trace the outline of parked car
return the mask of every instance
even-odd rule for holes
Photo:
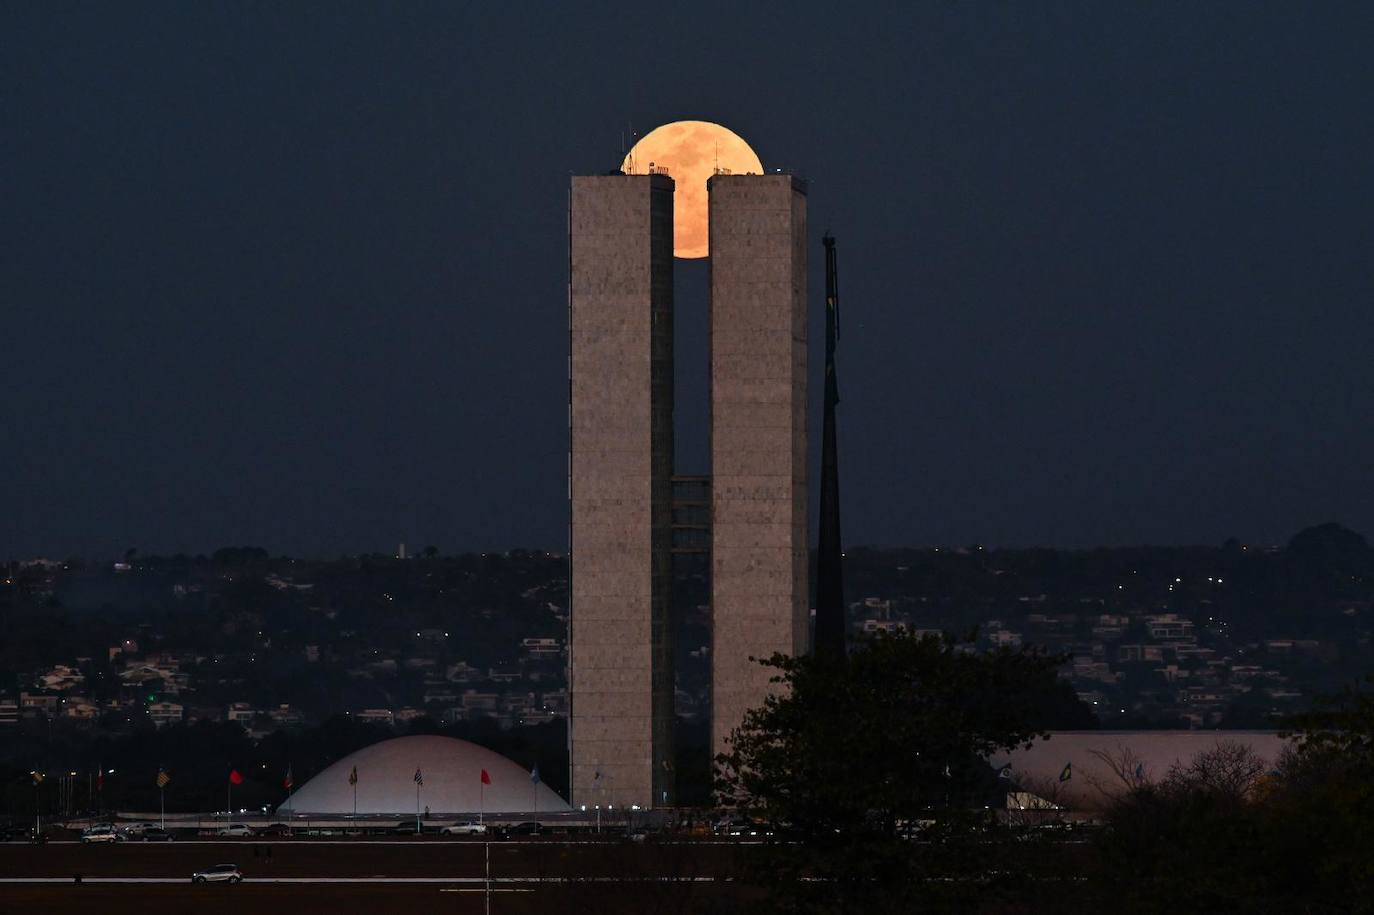
[[[450,836],[478,836],[487,834],[487,827],[484,823],[469,821],[462,821],[440,828],[440,834]]]
[[[407,820],[399,823],[388,830],[389,834],[396,835],[416,835],[421,834],[425,831],[423,825],[417,824],[415,820]]]
[[[772,835],[772,829],[765,824],[758,823],[742,817],[735,817],[722,820],[714,828],[717,835],[733,837],[756,837]]]
[[[257,835],[265,837],[288,837],[292,835],[292,829],[288,823],[275,823],[269,824],[259,829]]]
[[[239,883],[243,878],[241,872],[236,864],[217,864],[192,874],[192,883],[220,882]]]
[[[168,842],[173,841],[173,836],[171,832],[156,826],[151,826],[141,831],[139,838],[143,842],[163,841]]]
[[[254,832],[252,828],[245,824],[232,824],[219,830],[215,835],[223,837],[242,837],[246,838],[254,836]]]
[[[157,825],[151,822],[141,822],[123,826],[121,829],[125,836],[131,839],[140,838],[147,829],[153,829],[158,828]]]
[[[90,827],[81,834],[80,840],[83,844],[104,843],[112,843],[123,841],[123,837],[112,824],[98,824]]]
[[[525,821],[506,826],[502,830],[502,835],[507,837],[518,836],[539,836],[542,832],[542,825],[536,821]]]

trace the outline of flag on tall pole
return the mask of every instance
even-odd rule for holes
[[[541,781],[538,764],[536,763],[532,768],[530,774],[530,779],[533,787],[532,791],[533,797],[533,812],[538,813],[538,787]]]
[[[290,805],[291,793],[294,783],[291,764],[288,764],[288,768],[285,776],[283,780],[283,785],[287,793],[286,805],[288,810]]]
[[[836,410],[839,400],[835,356],[839,337],[837,264],[834,238],[827,233],[822,239],[826,257],[826,309],[823,426],[819,532],[817,555],[815,654],[841,658],[845,655],[847,622],[843,583],[843,553],[841,535],[837,445]]]
[[[1066,763],[1061,772],[1058,778],[1059,782],[1066,782],[1071,779],[1072,775],[1071,763]]]
[[[481,768],[479,776],[479,823],[484,822],[484,792],[485,786],[491,784],[491,778],[486,768]]]
[[[416,786],[416,833],[418,837],[422,831],[420,812],[420,790],[423,785],[423,778],[421,770],[418,766],[412,779]]]
[[[34,789],[35,834],[35,838],[41,838],[41,816],[39,800],[39,789],[45,778],[45,774],[35,770],[30,773]]]
[[[232,817],[232,786],[242,784],[244,778],[235,768],[231,768],[227,781],[226,792],[226,827]]]
[[[165,829],[165,787],[170,781],[170,777],[166,771],[160,767],[155,780],[159,789],[160,803],[160,828]]]

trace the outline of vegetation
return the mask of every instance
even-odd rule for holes
[[[1290,723],[1292,741],[1277,763],[1260,759],[1248,746],[1218,735],[1217,745],[1150,781],[1129,753],[1103,760],[1120,781],[1111,803],[1089,826],[1070,829],[1060,810],[1035,811],[1019,820],[1005,806],[1006,785],[984,760],[993,752],[1023,745],[1053,725],[1056,659],[1024,651],[972,652],[956,641],[901,635],[874,639],[843,660],[774,657],[761,662],[775,670],[779,692],[750,712],[717,762],[717,791],[738,813],[771,824],[772,839],[749,873],[779,912],[1038,911],[1374,912],[1374,691],[1351,688]]]
[[[908,911],[912,898],[923,896],[956,897],[967,879],[986,872],[979,847],[998,826],[991,809],[1000,800],[998,778],[984,760],[993,752],[1025,745],[1048,730],[1065,697],[1054,672],[1062,660],[1030,649],[975,652],[956,639],[900,634],[878,636],[844,658],[774,656],[761,663],[775,670],[779,691],[748,713],[718,760],[718,790],[727,804],[783,830],[756,876],[779,890],[777,900],[786,911]]]

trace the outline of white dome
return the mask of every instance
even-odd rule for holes
[[[353,814],[355,793],[349,777],[356,767],[356,811],[360,814],[415,814],[417,807],[415,773],[419,769],[424,782],[419,788],[419,808],[428,807],[433,814],[566,812],[568,804],[545,784],[532,782],[530,771],[501,755],[467,741],[443,736],[425,735],[394,738],[364,748],[334,763],[302,785],[282,808],[293,813]],[[481,770],[486,769],[492,784],[481,785]]]

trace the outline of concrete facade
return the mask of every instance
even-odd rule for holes
[[[780,652],[797,656],[807,651],[809,636],[807,417],[807,252],[805,183],[788,175],[737,176],[719,175],[709,179],[712,535],[712,747],[715,754],[748,709],[759,705],[770,690],[771,671],[748,659]]]
[[[665,175],[618,175],[572,177],[569,202],[570,438],[569,476],[571,569],[570,578],[570,720],[571,800],[574,805],[653,806],[671,802],[673,698],[672,648],[669,621],[673,447],[673,181]]]

